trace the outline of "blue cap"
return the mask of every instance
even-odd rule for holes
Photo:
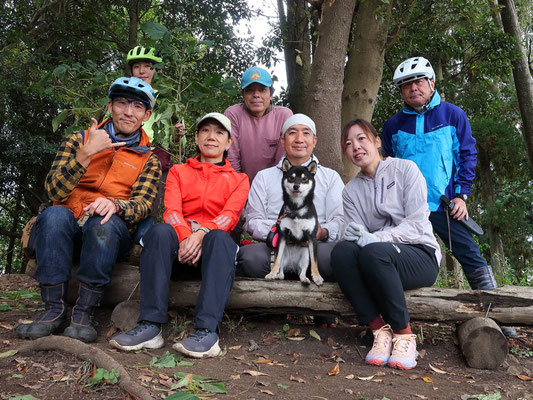
[[[245,71],[242,77],[241,88],[243,89],[251,84],[256,82],[267,87],[272,87],[272,80],[269,73],[265,70],[261,68],[257,67],[252,67]]]

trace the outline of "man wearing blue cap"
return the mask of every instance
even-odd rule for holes
[[[244,72],[241,83],[243,103],[233,105],[226,109],[224,113],[231,121],[233,143],[229,150],[228,159],[234,169],[238,172],[243,172],[247,174],[251,183],[259,170],[274,166],[279,162],[284,152],[280,141],[282,124],[293,114],[290,109],[280,106],[272,106],[271,101],[274,90],[272,86],[272,79],[267,71],[258,67],[253,67]]]

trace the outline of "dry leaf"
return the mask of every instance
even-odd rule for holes
[[[0,323],[0,327],[1,327],[7,330],[12,330],[13,328],[13,326],[9,324],[5,323]]]
[[[386,373],[381,371],[380,371],[375,375],[380,376],[386,376]]]
[[[422,378],[424,382],[429,383],[433,383],[433,380],[429,377],[425,376],[427,377],[424,377]]]
[[[450,373],[446,371],[436,367],[432,366],[430,362],[429,367],[435,372],[441,374],[445,374]]]
[[[346,379],[354,379],[355,375],[354,377],[354,374],[350,374],[344,377]]]
[[[381,383],[384,381],[381,379],[373,379],[372,382]]]
[[[239,360],[244,360],[244,355],[240,355],[242,356],[234,356],[234,359]]]
[[[419,376],[417,375],[410,375],[409,378],[410,380],[414,380],[419,379]]]
[[[305,383],[307,382],[303,379],[299,377],[296,377],[292,375],[290,377],[290,381],[294,381],[300,383]]]
[[[338,375],[340,371],[339,364],[338,362],[328,373],[328,375]]]
[[[533,381],[533,378],[525,375],[517,374],[516,376],[520,379],[524,381]]]
[[[287,336],[291,337],[295,336],[299,336],[300,334],[300,329],[294,328],[293,329],[289,329],[288,333],[287,331]]]
[[[264,389],[260,389],[260,392],[263,393],[273,396],[274,396],[274,393],[268,390]]]
[[[421,359],[423,359],[424,358],[426,354],[426,350],[425,349],[421,349],[418,353],[418,357]]]
[[[371,375],[373,376],[363,377],[358,377],[360,376],[356,377],[360,380],[365,381],[371,380],[373,379],[375,375]]]
[[[259,360],[255,360],[252,362],[259,363],[269,363],[274,362],[270,359],[257,359]]]
[[[266,387],[270,385],[270,383],[268,382],[266,382],[258,380],[257,382],[258,384]]]
[[[238,350],[243,346],[241,345],[235,345],[237,346],[233,346],[229,347],[229,350]]]
[[[152,381],[152,377],[145,375],[141,375],[137,378],[144,382],[150,382]]]
[[[297,341],[302,341],[306,338],[305,337],[297,336],[293,337],[287,337],[288,340]]]
[[[159,383],[166,387],[171,388],[174,383],[175,382],[171,379],[161,379],[160,378]]]
[[[246,370],[242,372],[245,374],[247,374],[253,376],[267,376],[268,374],[259,371],[253,370]]]
[[[427,397],[423,395],[415,394],[415,396],[421,399],[428,399]]]

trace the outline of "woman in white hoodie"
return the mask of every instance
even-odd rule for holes
[[[374,345],[366,357],[366,363],[374,365],[386,365],[400,369],[413,369],[416,365],[416,337],[411,330],[404,291],[433,285],[437,277],[441,257],[440,248],[433,234],[427,202],[427,188],[425,180],[415,163],[409,160],[393,158],[383,158],[380,154],[381,141],[374,127],[367,121],[359,119],[349,122],[343,129],[341,139],[342,148],[348,158],[362,170],[346,185],[343,194],[345,227],[345,241],[337,243],[332,253],[331,263],[340,287],[354,308],[359,322],[370,326],[374,336]]]

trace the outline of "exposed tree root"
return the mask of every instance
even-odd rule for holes
[[[99,368],[104,368],[107,370],[115,369],[120,374],[118,383],[121,388],[130,394],[144,400],[152,400],[153,398],[147,390],[139,384],[133,380],[125,368],[112,357],[96,347],[84,343],[78,340],[62,336],[56,336],[52,335],[31,341],[25,344],[18,349],[18,353],[22,355],[28,355],[35,351],[46,351],[53,350],[64,351],[73,354],[83,360],[90,360]]]

